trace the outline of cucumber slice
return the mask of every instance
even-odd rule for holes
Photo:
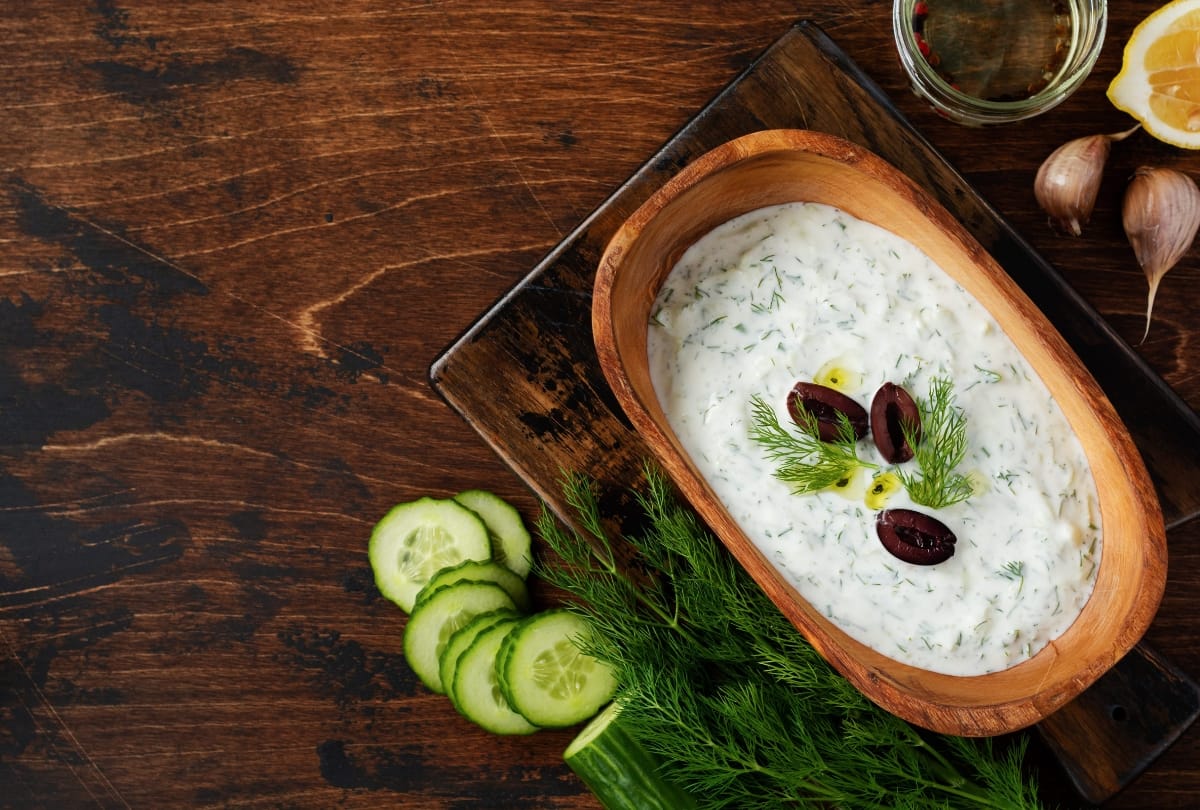
[[[368,553],[377,586],[383,595],[406,612],[411,612],[418,592],[436,572],[466,560],[486,560],[491,558],[491,542],[486,526],[474,512],[453,500],[426,497],[395,506],[375,526],[370,539]]]
[[[499,686],[496,668],[498,653],[503,641],[519,626],[521,619],[503,620],[480,633],[466,651],[459,657],[452,688],[456,708],[466,717],[489,732],[508,735],[528,734],[539,728],[511,708]]]
[[[477,615],[500,609],[516,610],[510,596],[495,583],[463,581],[442,589],[414,608],[404,632],[403,649],[405,657],[413,671],[430,690],[443,695],[445,690],[440,677],[439,660],[452,634]]]
[[[532,566],[531,545],[531,536],[517,510],[510,504],[498,496],[485,490],[473,489],[454,495],[455,500],[478,514],[488,528],[493,540],[493,558],[507,567],[523,579],[527,577]]]
[[[457,705],[453,690],[454,677],[459,658],[466,651],[481,632],[502,621],[519,619],[519,614],[507,609],[497,609],[474,617],[451,635],[439,658],[439,673],[443,687],[448,697]]]
[[[610,667],[595,658],[581,652],[575,641],[591,632],[590,625],[582,616],[560,607],[525,618],[503,643],[498,666],[501,688],[510,705],[533,724],[546,727],[565,727],[581,722],[595,715],[613,696],[617,684]]]
[[[499,562],[468,560],[455,566],[441,570],[433,576],[417,595],[415,605],[419,606],[422,601],[442,587],[464,580],[491,581],[502,587],[512,597],[518,611],[525,614],[530,611],[531,601],[525,581]]]
[[[661,771],[659,759],[644,748],[639,741],[624,728],[620,715],[620,703],[613,702],[588,723],[568,746],[563,755],[564,761],[584,782],[606,810],[689,810],[697,806],[694,798],[677,784],[665,778]]]

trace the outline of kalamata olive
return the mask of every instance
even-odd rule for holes
[[[902,425],[906,425],[915,442],[919,443],[921,435],[921,425],[919,409],[912,397],[905,389],[887,381],[877,391],[872,402],[870,415],[873,440],[883,457],[890,463],[900,463],[910,460],[914,454],[913,446],[905,439]]]
[[[827,386],[809,382],[797,382],[789,393],[787,400],[787,406],[792,419],[798,423],[802,422],[802,413],[809,413],[816,421],[819,439],[826,442],[832,442],[838,439],[839,414],[844,415],[849,421],[856,440],[866,436],[868,421],[866,410],[851,398]]]
[[[953,556],[955,550],[956,536],[945,525],[933,517],[909,509],[892,509],[879,512],[876,521],[876,533],[885,549],[900,560],[917,565],[933,565],[943,562]]]

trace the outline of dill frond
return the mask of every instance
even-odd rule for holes
[[[954,469],[964,460],[967,450],[966,415],[955,404],[951,380],[939,377],[931,380],[928,397],[916,399],[921,420],[921,436],[918,442],[908,427],[902,426],[906,440],[914,449],[914,458],[920,472],[899,468],[897,473],[914,502],[933,508],[942,508],[967,499],[973,490],[970,480]]]
[[[588,651],[614,667],[627,728],[705,808],[926,808],[1024,810],[1039,808],[1036,784],[1023,773],[1024,740],[1000,755],[990,741],[925,734],[869,702],[812,648],[688,508],[679,503],[662,473],[647,465],[645,491],[634,494],[649,524],[642,534],[614,540],[588,537],[561,527],[544,511],[537,528],[564,565],[539,565],[539,572],[580,600],[575,605],[597,631]],[[583,510],[577,522],[590,534],[604,532],[597,501],[584,478],[570,475],[564,483],[571,506]],[[628,543],[646,569],[635,579],[623,573],[612,554],[617,542]]]
[[[803,494],[817,491],[831,486],[846,478],[857,468],[864,467],[873,469],[878,466],[857,457],[856,442],[853,428],[844,414],[839,414],[837,442],[826,442],[819,440],[815,416],[803,411],[799,414],[799,431],[789,431],[782,426],[774,410],[761,396],[756,395],[751,398],[751,419],[750,438],[761,446],[769,459],[779,463],[774,476],[790,485],[794,494]]]

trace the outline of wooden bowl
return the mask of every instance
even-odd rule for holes
[[[919,187],[877,156],[839,138],[810,131],[776,130],[747,135],[707,153],[685,168],[629,217],[610,242],[602,258],[594,288],[593,331],[602,369],[620,404],[663,468],[728,549],[815,648],[873,702],[910,722],[938,732],[967,736],[997,735],[1028,726],[1062,706],[1099,677],[1140,639],[1156,612],[1166,581],[1165,531],[1159,503],[1140,455],[1108,399],[1068,345],[1012,280],[952,216]],[[744,213],[769,205],[799,201],[826,203],[893,232],[914,243],[989,310],[1050,389],[1082,443],[1096,481],[1103,524],[1102,559],[1092,595],[1074,625],[1035,656],[1009,669],[977,676],[945,675],[899,663],[851,638],[805,601],[741,531],[694,465],[669,426],[652,386],[647,351],[647,329],[656,292],[685,249],[712,228]]]

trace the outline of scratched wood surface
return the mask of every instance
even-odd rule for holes
[[[1102,96],[1120,61],[1120,43],[1155,2],[1114,6],[1105,51],[1091,80],[1065,106],[1032,122],[987,132],[942,122],[907,93],[890,46],[890,5],[873,1],[645,3],[431,2],[141,2],[36,0],[8,4],[1,18],[0,213],[0,807],[334,806],[595,808],[595,802],[560,763],[569,730],[508,741],[478,732],[415,681],[399,653],[404,618],[375,592],[364,555],[369,527],[395,501],[486,485],[534,516],[536,496],[429,387],[426,370],[442,351],[797,18],[814,19],[888,93],[925,136],[1091,302],[1124,340],[1140,338],[1145,286],[1120,235],[1121,180],[1144,161],[1200,172],[1200,158],[1137,136],[1116,149],[1091,228],[1081,241],[1054,237],[1029,192],[1039,159],[1066,138],[1127,126]],[[1191,408],[1200,408],[1200,253],[1192,253],[1163,281],[1150,338],[1136,350]],[[1195,589],[1200,582],[1200,530],[1194,520],[1172,527],[1168,595],[1147,640],[1187,672],[1200,675]],[[1190,807],[1200,790],[1200,730],[1193,728],[1110,806]],[[1073,802],[1050,762],[1040,772],[1049,794]]]

